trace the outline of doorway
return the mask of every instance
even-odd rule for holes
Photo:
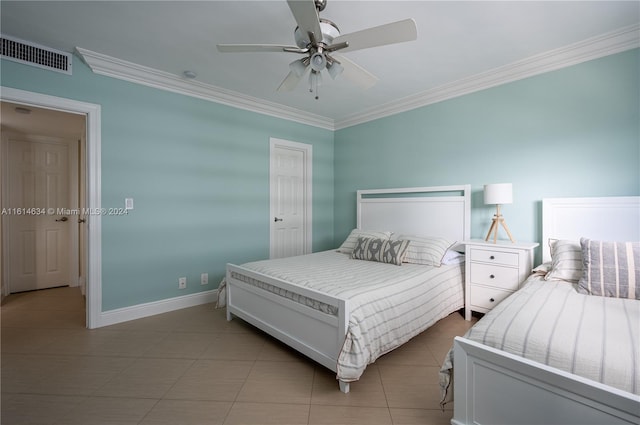
[[[72,238],[78,247],[73,249],[78,253],[78,265],[76,270],[72,270],[72,276],[76,275],[79,279],[71,284],[84,285],[86,300],[86,327],[91,328],[101,327],[101,217],[97,215],[81,216],[82,211],[101,211],[100,192],[100,106],[92,104],[10,88],[2,87],[0,101],[7,103],[13,108],[22,108],[33,111],[43,110],[51,114],[69,114],[83,120],[84,128],[81,135],[75,139],[77,155],[72,153],[77,168],[78,184],[74,189],[77,196],[77,204],[80,208],[68,211],[74,214],[56,216],[58,212],[66,212],[62,210],[54,210],[54,220],[59,218],[61,223],[72,220],[84,225],[78,228],[78,235]],[[8,246],[7,226],[3,215],[1,229],[2,242],[2,267],[0,271],[0,291],[3,297],[11,291],[6,267],[8,259],[6,254]],[[3,139],[5,134],[18,134],[23,133],[10,125],[3,113],[2,122]],[[8,143],[3,143],[2,156],[8,154]],[[29,130],[33,134],[47,134],[39,130]],[[5,164],[5,158],[0,158],[0,164]],[[4,170],[0,175],[4,179],[6,175]],[[1,201],[5,202],[4,192]],[[68,218],[63,222],[62,217]]]

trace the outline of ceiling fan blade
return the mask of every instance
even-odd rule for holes
[[[405,20],[394,22],[339,36],[333,40],[333,44],[348,42],[348,47],[339,50],[345,52],[363,49],[415,40],[417,37],[417,28],[414,20],[410,18]]]
[[[296,46],[273,45],[263,44],[218,44],[217,48],[219,52],[228,53],[258,52],[289,52],[306,53]]]
[[[347,80],[357,85],[363,89],[368,89],[377,84],[378,78],[355,63],[343,56],[333,55],[333,58],[341,64],[344,69],[340,75]]]
[[[278,88],[277,91],[291,91],[295,89],[302,77],[300,77],[294,72],[292,70],[282,82]]]
[[[289,7],[301,31],[307,36],[311,32],[313,36],[318,42],[323,39],[319,21],[319,17],[314,0],[288,0]]]

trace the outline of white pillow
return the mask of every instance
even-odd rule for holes
[[[372,238],[376,239],[389,240],[392,232],[374,231],[368,231],[357,229],[353,229],[347,238],[337,250],[339,252],[345,253],[351,255],[353,251],[356,246],[359,237],[366,238]]]
[[[552,261],[551,264],[551,270],[545,275],[545,280],[561,280],[573,283],[577,283],[580,279],[582,275],[582,249],[579,241],[549,239],[549,243]]]
[[[444,238],[438,237],[427,237],[415,235],[394,235],[394,239],[402,239],[411,241],[404,258],[404,262],[409,263],[435,266],[440,267],[446,252],[457,243],[454,241],[450,241]]]
[[[442,264],[445,265],[449,265],[460,264],[464,262],[465,260],[465,254],[449,249],[445,254],[442,260]]]

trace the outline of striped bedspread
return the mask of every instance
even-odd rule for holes
[[[579,294],[574,284],[560,281],[545,281],[537,276],[530,276],[520,290],[503,301],[484,317],[466,333],[465,338],[569,372],[631,393],[640,394],[640,301],[636,300]],[[449,401],[452,393],[450,386],[454,352],[450,351],[440,371],[440,384],[443,391],[443,402]]]
[[[368,364],[373,362],[380,356],[396,348],[423,331],[439,320],[464,306],[464,264],[436,267],[412,264],[397,265],[352,259],[346,254],[333,251],[324,251],[302,256],[245,263],[243,267],[308,288],[350,301],[351,311],[346,338],[337,363],[337,378],[346,382],[358,380]]]

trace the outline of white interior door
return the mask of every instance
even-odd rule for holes
[[[271,149],[270,190],[271,194],[270,241],[270,258],[279,258],[311,253],[311,145],[302,144],[275,139],[271,139]]]
[[[10,139],[8,143],[6,202],[3,206],[4,217],[8,222],[8,282],[10,293],[74,284],[71,277],[73,259],[72,236],[77,228],[77,217],[68,213],[74,209],[73,201],[74,191],[70,190],[70,158],[72,158],[73,145],[56,141],[41,141]]]

